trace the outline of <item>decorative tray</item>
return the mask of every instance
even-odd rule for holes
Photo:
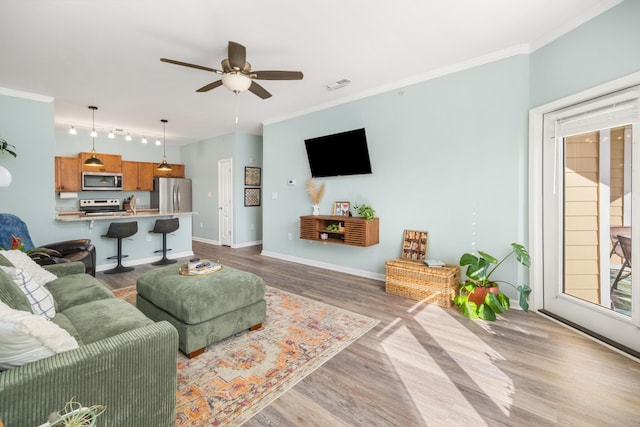
[[[193,268],[189,268],[189,264],[184,264],[180,266],[179,271],[180,275],[191,276],[197,276],[211,274],[219,271],[223,268],[222,264],[215,262],[207,260],[202,260]]]

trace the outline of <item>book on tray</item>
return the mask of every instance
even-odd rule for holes
[[[437,260],[433,260],[425,259],[424,262],[428,267],[441,267],[445,266],[445,263],[443,261]]]
[[[207,260],[203,260],[194,266],[196,267],[188,268],[188,272],[190,275],[205,274],[213,272],[221,269],[222,265],[216,262],[211,261]]]

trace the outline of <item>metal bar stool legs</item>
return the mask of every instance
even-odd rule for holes
[[[162,249],[154,252],[162,252],[163,254],[162,258],[158,261],[151,264],[154,265],[165,265],[175,263],[178,261],[174,259],[168,259],[166,255],[168,250],[172,250],[167,248],[167,234],[176,231],[179,227],[179,222],[178,218],[171,218],[169,219],[160,219],[156,220],[154,227],[150,232],[162,234],[163,244]]]
[[[117,239],[117,256],[108,257],[107,259],[113,259],[117,258],[117,265],[112,269],[104,271],[105,274],[113,274],[126,272],[134,270],[134,267],[126,267],[122,265],[122,258],[128,256],[122,254],[122,239],[130,237],[137,233],[138,227],[137,221],[131,222],[111,223],[107,232],[103,237]]]

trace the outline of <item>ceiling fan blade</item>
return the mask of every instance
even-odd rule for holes
[[[250,86],[248,90],[254,94],[258,96],[263,99],[266,99],[272,96],[269,92],[260,85],[254,81],[252,81]]]
[[[267,80],[299,80],[303,79],[303,73],[298,71],[255,71],[251,73],[252,77],[256,79]]]
[[[223,74],[223,72],[215,69],[203,66],[198,65],[170,59],[164,58],[159,59],[163,62],[170,63],[183,66],[199,69],[212,72],[219,74]]]
[[[206,92],[213,89],[218,87],[222,85],[222,80],[218,80],[204,86],[196,90],[198,91],[195,92]]]
[[[242,45],[233,41],[229,41],[228,48],[228,59],[230,64],[233,69],[242,70],[244,69],[246,61],[246,48]]]

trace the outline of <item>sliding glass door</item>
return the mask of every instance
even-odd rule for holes
[[[640,268],[635,276],[632,270],[640,236],[633,238],[637,233],[633,226],[640,211],[637,206],[639,198],[633,195],[633,187],[640,193],[640,150],[636,148],[640,111],[640,88],[633,88],[544,115],[543,172],[543,260],[544,264],[543,309],[548,312],[625,347],[640,351],[640,313],[639,298]]]

